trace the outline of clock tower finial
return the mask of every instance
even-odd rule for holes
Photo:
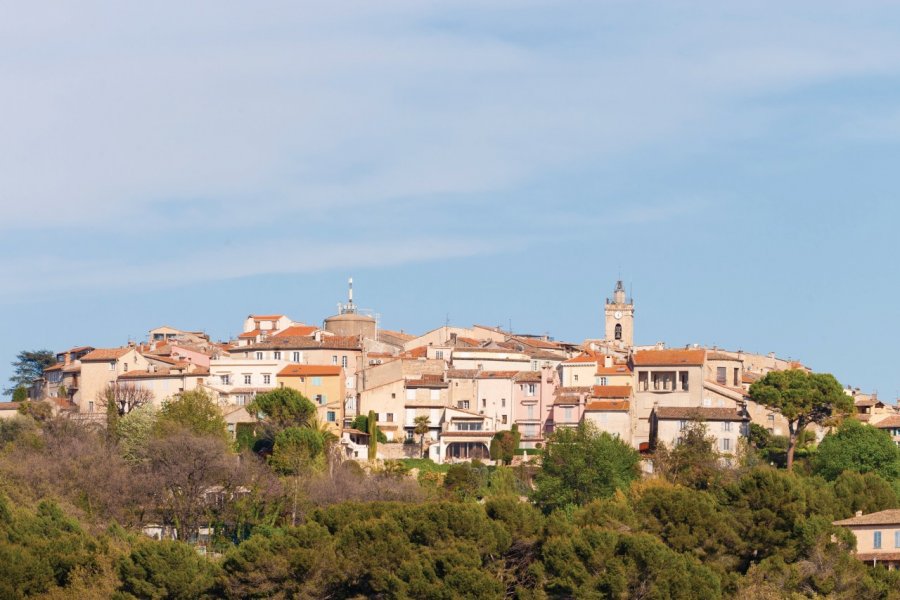
[[[617,283],[611,298],[606,298],[605,311],[605,340],[609,343],[624,349],[633,346],[634,316],[634,308],[633,299],[627,297],[621,278]]]

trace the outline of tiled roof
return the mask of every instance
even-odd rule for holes
[[[133,370],[119,375],[117,379],[143,379],[166,378],[197,377],[209,376],[208,370],[199,368],[191,372],[184,371],[174,372],[168,368],[160,368],[155,371],[143,370]]]
[[[272,336],[265,341],[238,348],[232,349],[232,353],[236,353],[267,349],[284,349],[288,350],[299,349],[337,349],[360,350],[359,336],[325,336],[320,342],[309,336]]]
[[[609,367],[606,367],[601,364],[598,367],[596,371],[596,375],[631,375],[632,373],[631,369],[626,365],[613,365]]]
[[[443,378],[443,374],[423,373],[416,379],[406,379],[403,384],[408,388],[424,387],[429,388],[440,388],[447,387],[448,383]]]
[[[340,366],[328,365],[303,365],[293,364],[287,366],[278,373],[278,377],[296,377],[319,376],[337,376],[341,374],[342,369]]]
[[[590,411],[629,411],[630,402],[626,400],[591,400],[586,405],[585,410]]]
[[[856,553],[855,555],[856,559],[865,562],[893,562],[900,561],[900,551],[894,551],[892,552],[876,552]]]
[[[737,357],[731,355],[724,352],[714,350],[707,352],[707,360],[717,360],[740,361]]]
[[[562,355],[556,352],[552,352],[547,350],[525,348],[522,352],[534,360],[549,360],[560,361],[563,357]]]
[[[742,421],[748,418],[739,413],[736,409],[712,407],[656,407],[655,412],[658,419],[681,420],[687,420],[698,419],[706,421]]]
[[[538,371],[519,371],[514,377],[514,381],[522,383],[528,382],[529,383],[539,383],[542,377],[542,373]]]
[[[479,347],[475,348],[457,348],[453,354],[472,353],[493,353],[516,354],[523,354],[520,351],[507,348],[498,348]]]
[[[586,353],[582,353],[581,355],[571,358],[563,362],[564,365],[583,364],[597,363],[599,361],[603,360],[603,356],[595,354]]]
[[[592,391],[592,396],[599,398],[630,398],[632,395],[632,388],[629,386],[616,386],[609,385],[605,386],[593,386]]]
[[[881,420],[874,424],[874,427],[884,429],[896,428],[900,428],[900,415],[891,415]],[[857,418],[861,416],[864,415],[857,415]]]
[[[519,371],[481,371],[477,376],[478,379],[509,379],[515,377]]]
[[[124,348],[102,349],[96,349],[87,354],[80,359],[82,362],[101,361],[106,361],[117,360],[132,350],[129,346]]]
[[[552,342],[532,338],[514,337],[513,339],[521,344],[530,346],[535,348],[550,349],[561,349],[560,343]]]
[[[670,366],[687,365],[692,366],[703,365],[705,358],[707,352],[703,349],[680,349],[676,350],[646,350],[638,352],[634,355],[633,360],[634,365],[639,366]]]
[[[447,371],[446,376],[449,379],[475,379],[479,371],[476,369],[451,369]]]
[[[762,375],[757,373],[750,372],[744,371],[741,377],[743,383],[752,383],[756,381],[762,377]]]
[[[20,403],[18,402],[0,402],[0,410],[18,410]]]
[[[63,369],[65,365],[64,363],[58,363],[54,365],[44,368],[43,371],[45,373],[50,371],[54,371]]]
[[[314,326],[296,325],[285,328],[272,335],[275,337],[285,336],[290,337],[292,336],[297,337],[303,337],[312,335],[318,328]]]
[[[900,509],[890,509],[841,520],[835,521],[832,524],[845,526],[862,525],[891,525],[900,526]]]
[[[283,317],[285,315],[250,315],[250,318],[254,320],[275,321]]]
[[[144,354],[144,357],[148,359],[148,360],[152,360],[174,365],[182,361],[165,356],[163,356],[152,354]]]
[[[477,347],[481,345],[482,341],[477,339],[468,337],[458,336],[456,340],[471,346]]]
[[[261,333],[261,329],[256,329],[243,333],[238,336],[239,339],[253,339],[257,337]]]
[[[411,358],[425,358],[427,355],[427,346],[418,346],[404,353],[403,356]]]

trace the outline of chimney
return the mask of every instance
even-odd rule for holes
[[[608,368],[612,366],[613,364],[613,357],[610,355],[606,355],[604,358],[604,367]]]
[[[861,510],[857,510],[855,513],[855,517],[860,517],[863,515],[863,511]]]

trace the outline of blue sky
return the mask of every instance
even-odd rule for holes
[[[711,2],[383,2],[309,3],[0,3],[0,310],[0,378],[19,349],[118,345],[160,324],[205,329],[218,339],[234,335],[249,312],[281,312],[313,324],[332,313],[353,274],[359,303],[379,311],[384,327],[420,332],[445,323],[489,323],[576,341],[600,335],[602,302],[620,273],[636,296],[636,342],[700,343],[789,356],[891,400],[900,392],[897,241],[900,128],[900,7],[888,2],[749,2],[730,7]]]

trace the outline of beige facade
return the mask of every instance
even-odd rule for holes
[[[651,445],[662,443],[671,448],[679,442],[684,430],[692,421],[699,420],[704,424],[708,435],[715,438],[714,450],[725,456],[735,456],[739,450],[739,440],[748,435],[749,418],[742,411],[731,408],[679,407],[659,407],[653,410],[651,432]]]
[[[76,398],[80,413],[87,415],[100,415],[105,414],[106,406],[101,394],[110,385],[114,385],[120,376],[130,371],[146,370],[149,366],[149,362],[132,347],[107,349],[96,349],[81,357],[80,384]]]
[[[595,375],[599,365],[604,364],[604,357],[586,353],[567,360],[559,364],[561,385],[565,387],[581,387],[594,385],[595,379]]]
[[[144,370],[131,370],[120,375],[117,379],[118,385],[132,385],[138,389],[150,391],[153,395],[152,404],[159,408],[163,402],[183,392],[192,391],[203,385],[209,377],[208,370],[185,363],[180,363],[169,367],[157,367],[151,364]]]
[[[600,431],[616,436],[627,444],[632,444],[632,430],[631,403],[627,400],[589,400],[586,405],[582,416],[583,420],[592,424]]]
[[[453,350],[452,361],[452,368],[457,369],[477,369],[487,371],[520,371],[531,370],[532,362],[528,354],[511,350],[499,348],[457,348]]]
[[[496,430],[510,430],[513,423],[514,378],[520,371],[481,371],[476,378],[476,391],[477,405],[473,410],[492,419]]]
[[[319,422],[327,425],[332,432],[339,435],[344,423],[345,377],[343,369],[339,366],[323,365],[298,365],[292,364],[286,366],[277,373],[277,386],[295,389],[312,402],[316,407]]]
[[[859,511],[854,517],[833,522],[837,525],[848,529],[856,536],[856,559],[873,565],[880,564],[892,569],[900,567],[900,509],[890,509],[864,515]]]
[[[635,353],[632,360],[635,384],[633,414],[635,420],[633,442],[637,448],[641,443],[650,443],[650,417],[654,407],[699,407],[703,405],[703,367],[705,360],[705,349],[692,350],[646,350]]]

